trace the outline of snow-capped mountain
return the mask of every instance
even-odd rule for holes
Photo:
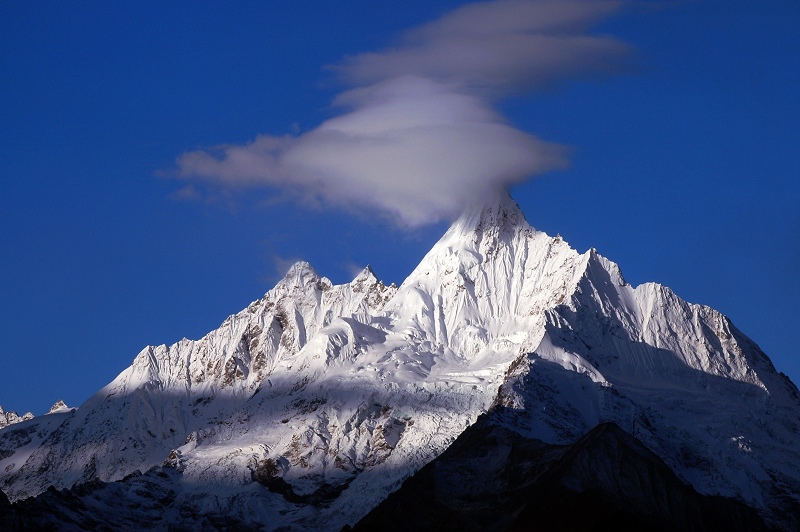
[[[513,200],[504,193],[469,210],[456,221],[399,288],[382,284],[368,267],[349,284],[334,285],[306,263],[296,263],[274,289],[200,340],[145,348],[116,379],[75,410],[62,409],[0,430],[0,488],[12,501],[92,482],[77,495],[86,509],[61,513],[59,518],[80,524],[86,516],[122,527],[148,514],[165,524],[225,517],[239,524],[272,529],[284,526],[335,530],[359,520],[405,480],[445,450],[483,413],[491,412],[495,424],[524,437],[559,446],[574,443],[600,423],[612,421],[662,459],[677,476],[702,494],[729,496],[756,509],[771,526],[789,528],[800,522],[800,395],[791,380],[777,372],[762,351],[713,308],[686,303],[667,288],[654,284],[628,286],[616,265],[593,250],[580,254],[561,239],[532,229]]]

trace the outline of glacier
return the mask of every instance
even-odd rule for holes
[[[509,194],[500,192],[465,211],[399,287],[382,283],[368,266],[350,284],[334,285],[305,262],[296,263],[274,288],[201,339],[144,348],[121,374],[75,410],[60,406],[45,416],[19,421],[0,430],[0,488],[12,502],[58,490],[93,484],[83,497],[96,519],[122,528],[142,514],[142,488],[166,494],[150,515],[165,527],[222,514],[254,528],[338,529],[355,523],[417,471],[447,449],[480,416],[490,411],[506,430],[550,444],[572,444],[601,423],[612,422],[636,438],[700,493],[732,497],[756,509],[770,526],[789,529],[800,525],[800,394],[789,378],[775,370],[768,357],[724,316],[709,307],[685,302],[668,288],[650,282],[633,288],[625,281],[619,267],[593,249],[580,254],[562,239],[533,229]]]

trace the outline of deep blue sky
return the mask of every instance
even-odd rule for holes
[[[305,259],[336,283],[349,281],[354,268],[370,263],[383,281],[400,283],[445,229],[445,222],[410,230],[398,228],[383,218],[283,201],[275,190],[250,189],[195,202],[175,198],[183,183],[167,176],[181,153],[223,143],[248,143],[258,135],[310,130],[335,114],[329,103],[342,89],[324,65],[338,64],[344,56],[384,49],[403,30],[433,20],[463,2],[391,2],[170,2],[0,2],[0,360],[0,406],[41,414],[58,399],[77,406],[127,367],[143,346],[200,337],[273,286],[290,260]],[[629,283],[655,281],[673,288],[684,299],[718,308],[767,352],[778,369],[800,383],[796,338],[800,290],[800,58],[800,2],[700,1],[624,10],[595,28],[634,46],[636,67],[623,74],[563,83],[503,101],[499,107],[513,126],[546,140],[572,146],[570,167],[518,184],[512,192],[534,227],[562,236],[581,252],[592,246],[619,264]]]

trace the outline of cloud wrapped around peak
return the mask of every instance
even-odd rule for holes
[[[297,193],[322,204],[352,210],[373,209],[385,214],[401,225],[416,226],[458,216],[464,206],[490,190],[516,183],[541,173],[566,166],[567,148],[543,141],[510,125],[491,104],[505,94],[527,90],[566,78],[612,70],[627,51],[627,46],[613,39],[586,35],[586,27],[619,8],[620,2],[582,0],[538,1],[503,0],[466,5],[427,25],[408,31],[397,48],[347,58],[334,69],[351,88],[340,94],[332,104],[341,113],[303,135],[261,136],[246,145],[226,145],[182,154],[177,160],[179,177],[229,188],[265,186]]]
[[[342,94],[336,103],[348,105],[349,111],[298,137],[277,137],[261,136],[248,145],[223,147],[220,155],[202,151],[183,154],[178,160],[181,176],[201,178],[232,186],[260,183],[294,189],[324,203],[346,208],[370,207],[386,213],[402,225],[415,226],[457,216],[466,202],[500,183],[510,184],[566,164],[565,150],[560,146],[543,142],[506,124],[499,115],[477,97],[453,92],[440,84],[421,78],[402,77]]]

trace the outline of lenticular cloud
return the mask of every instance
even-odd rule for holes
[[[300,137],[282,138],[261,136],[249,145],[224,147],[217,155],[203,151],[184,154],[178,160],[182,175],[203,178],[229,185],[264,184],[296,188],[322,202],[347,208],[370,207],[387,213],[403,225],[415,226],[458,215],[464,203],[498,185],[520,181],[531,175],[562,166],[566,163],[564,148],[540,140],[508,125],[479,98],[451,91],[429,80],[404,77],[343,94],[339,100],[352,106],[349,111],[322,124],[314,130]]]
[[[586,26],[619,8],[619,2],[589,1],[544,2],[500,1],[467,5],[430,24],[408,31],[398,48],[354,56],[333,67],[352,88],[338,95],[333,104],[341,113],[304,135],[260,136],[246,145],[227,145],[182,154],[176,161],[180,178],[230,188],[262,186],[291,191],[323,204],[352,210],[372,209],[386,214],[401,225],[416,226],[456,216],[465,204],[493,189],[516,183],[567,164],[566,147],[542,141],[510,125],[491,105],[500,97],[575,76],[613,70],[628,47],[610,38],[586,35]]]

